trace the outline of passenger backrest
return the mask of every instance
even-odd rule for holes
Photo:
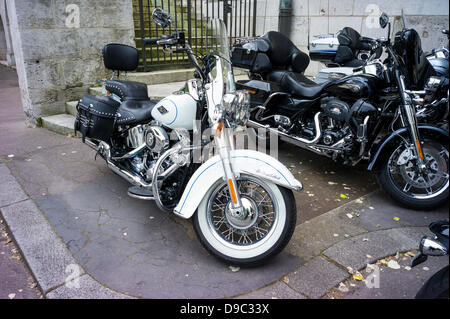
[[[294,45],[290,39],[283,34],[275,31],[271,31],[267,33],[261,38],[266,40],[269,44],[270,48],[267,54],[274,68],[274,69],[291,71],[299,73],[303,73],[308,66],[310,61],[309,56],[305,53],[301,51]]]
[[[138,65],[138,52],[136,48],[127,45],[121,44],[111,43],[104,46],[102,50],[103,60],[105,67],[110,70],[117,71],[133,71],[137,69]]]

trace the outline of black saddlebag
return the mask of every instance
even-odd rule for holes
[[[75,133],[78,131],[82,134],[83,143],[86,137],[106,141],[108,141],[113,132],[117,116],[117,110],[120,105],[120,103],[106,96],[84,95],[77,105],[77,114],[74,127]]]

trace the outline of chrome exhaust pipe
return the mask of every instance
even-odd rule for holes
[[[255,128],[263,128],[285,139],[294,144],[299,143],[305,146],[309,146],[314,144],[318,142],[322,134],[322,133],[319,116],[320,116],[321,112],[315,113],[314,120],[316,133],[315,137],[311,140],[310,140],[303,138],[298,137],[294,137],[290,135],[273,128],[272,128],[268,125],[263,125],[259,123],[255,122],[251,120],[248,121],[248,125]]]
[[[152,183],[148,183],[141,177],[135,174],[129,172],[123,169],[118,166],[111,160],[111,156],[110,147],[107,143],[102,141],[98,143],[92,139],[86,138],[84,143],[100,153],[105,160],[109,168],[115,173],[126,180],[133,185],[142,187],[146,189],[150,189],[152,187]]]

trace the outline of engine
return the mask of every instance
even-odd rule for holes
[[[134,172],[139,174],[147,180],[151,180],[153,173],[153,168],[159,156],[167,150],[170,146],[170,140],[169,135],[163,127],[156,125],[139,125],[129,129],[126,139],[126,143],[127,147],[136,151],[136,152],[132,158],[130,158],[129,163]]]

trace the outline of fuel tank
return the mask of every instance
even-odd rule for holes
[[[444,76],[448,77],[449,75],[449,60],[445,58],[433,57],[428,59],[435,71],[439,76]]]
[[[155,105],[151,113],[153,119],[161,123],[165,126],[172,129],[179,128],[183,128],[189,130],[193,129],[195,118],[196,120],[197,103],[193,97],[189,94],[181,91],[173,94],[165,98]]]
[[[368,98],[372,97],[379,88],[380,82],[379,78],[373,75],[360,74],[362,75],[353,75],[347,76],[343,78],[332,83],[323,90],[333,96],[345,98],[357,99],[364,98]]]

